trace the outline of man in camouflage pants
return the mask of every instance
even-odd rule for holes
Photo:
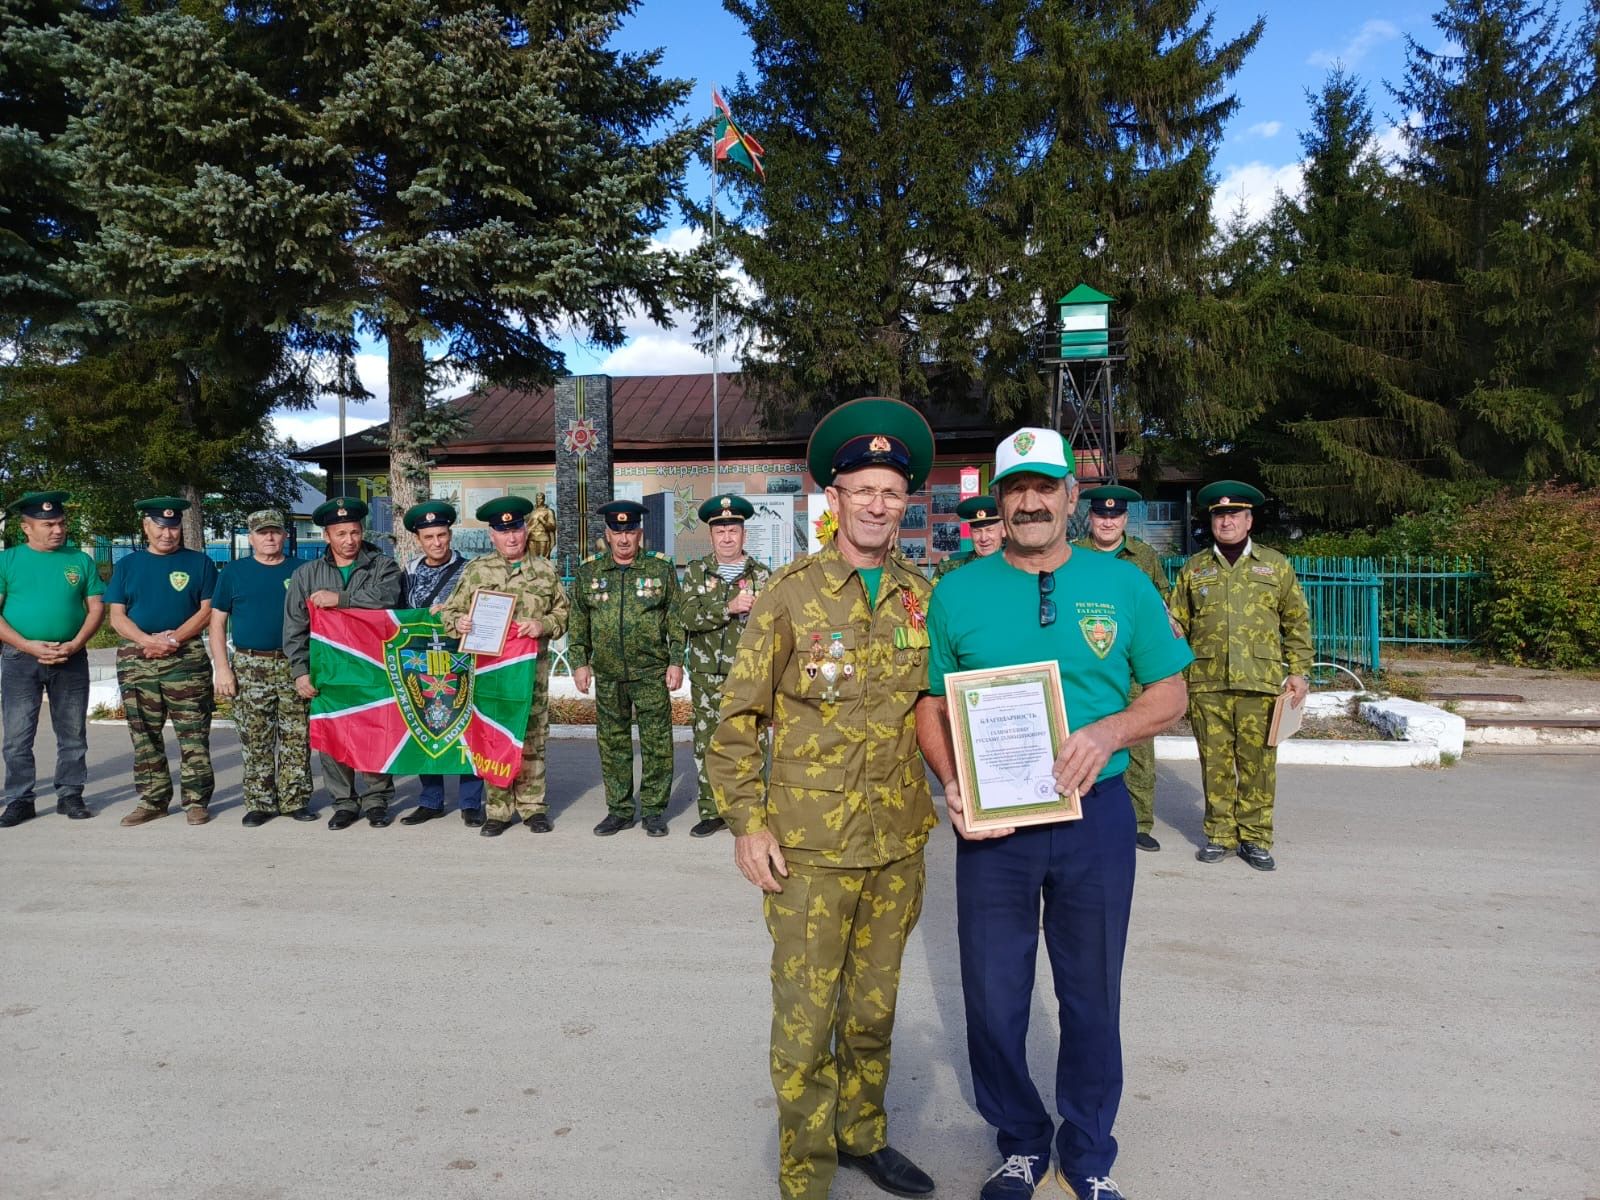
[[[313,790],[309,761],[309,703],[296,692],[290,666],[281,646],[286,591],[296,565],[284,555],[285,519],[278,510],[261,510],[248,515],[247,527],[252,556],[234,561],[221,573],[209,622],[216,694],[234,699],[234,715],[241,743],[244,772],[245,827],[259,827],[281,813],[303,822],[317,819],[308,804]],[[232,620],[232,660],[228,653],[228,628]]]
[[[1126,533],[1130,502],[1142,499],[1134,489],[1117,485],[1105,485],[1084,490],[1080,496],[1089,503],[1089,536],[1073,541],[1074,547],[1113,555],[1138,567],[1154,584],[1165,602],[1172,590],[1156,550],[1138,538]],[[1139,849],[1152,852],[1160,851],[1160,843],[1153,835],[1153,804],[1157,777],[1153,739],[1145,739],[1128,747],[1128,765],[1123,779],[1133,803],[1137,826],[1136,844]],[[1143,689],[1133,680],[1129,695],[1130,702],[1138,697]]]
[[[673,773],[671,691],[682,685],[681,644],[670,636],[669,616],[676,602],[678,587],[674,565],[659,553],[642,552],[644,506],[632,501],[613,501],[598,509],[606,524],[607,552],[585,559],[575,576],[569,649],[576,687],[585,695],[595,686],[597,740],[608,813],[594,829],[596,836],[609,836],[634,826],[632,723],[638,721],[642,768],[639,790],[645,832],[652,837],[667,836],[666,811]]]
[[[1173,618],[1185,633],[1196,658],[1188,670],[1189,712],[1201,759],[1205,793],[1204,845],[1195,856],[1207,864],[1219,861],[1233,848],[1253,868],[1267,872],[1276,868],[1272,853],[1277,748],[1266,745],[1273,705],[1279,693],[1286,690],[1301,704],[1308,694],[1313,652],[1308,606],[1291,565],[1280,553],[1252,543],[1253,508],[1265,500],[1259,489],[1227,479],[1201,489],[1196,501],[1209,510],[1214,546],[1191,557],[1181,568],[1168,604]]]
[[[479,833],[486,837],[500,836],[519,815],[532,833],[547,833],[553,829],[546,802],[546,747],[548,732],[550,659],[547,646],[566,631],[570,605],[552,561],[529,553],[526,519],[535,506],[521,497],[503,497],[479,507],[476,518],[487,523],[493,552],[468,563],[439,616],[445,625],[464,635],[471,629],[470,611],[475,593],[484,589],[516,595],[511,634],[540,640],[535,687],[523,741],[521,769],[508,788],[489,785],[486,800],[486,820]]]
[[[120,823],[134,827],[165,816],[174,793],[162,729],[170,716],[179,743],[182,801],[189,825],[208,823],[214,776],[208,741],[214,705],[211,669],[202,638],[209,622],[218,571],[205,554],[181,547],[181,514],[190,504],[178,497],[159,497],[137,502],[148,545],[117,562],[105,595],[113,628],[126,642],[117,652],[118,682],[134,753],[134,778],[141,804]]]
[[[769,569],[744,553],[746,520],[755,514],[753,506],[741,496],[726,494],[712,497],[699,507],[699,518],[709,526],[714,553],[689,563],[674,616],[673,642],[685,642],[694,716],[693,739],[699,786],[697,805],[700,819],[690,832],[692,837],[708,837],[727,827],[717,810],[705,764],[706,749],[718,723],[724,683],[752,604],[769,577]]]

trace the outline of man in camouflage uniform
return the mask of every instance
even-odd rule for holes
[[[724,681],[728,673],[751,606],[770,574],[765,566],[745,554],[745,522],[754,515],[754,507],[741,496],[726,494],[712,497],[699,507],[699,518],[709,526],[714,553],[688,564],[675,615],[673,641],[685,641],[694,715],[693,738],[699,785],[697,805],[700,819],[690,832],[693,837],[707,837],[727,827],[718,812],[705,766],[706,749],[718,723]]]
[[[547,557],[530,554],[526,518],[535,506],[521,497],[501,497],[478,508],[476,518],[487,523],[494,551],[469,563],[440,612],[441,621],[464,636],[471,628],[470,612],[474,596],[480,589],[515,594],[511,634],[540,640],[534,692],[524,735],[521,768],[509,787],[488,786],[486,821],[479,832],[486,837],[500,836],[519,815],[532,833],[545,833],[553,830],[546,803],[546,747],[548,731],[550,659],[547,646],[566,631],[570,605],[555,568]]]
[[[112,627],[126,642],[117,652],[118,681],[134,753],[134,777],[141,804],[120,823],[133,827],[165,816],[174,790],[167,762],[163,728],[169,715],[179,742],[182,801],[190,825],[206,824],[215,781],[208,740],[214,706],[211,669],[202,638],[209,622],[218,571],[206,554],[181,547],[181,514],[190,504],[177,497],[159,497],[137,502],[148,545],[117,562],[105,595]]]
[[[936,819],[917,739],[915,709],[927,685],[926,578],[890,550],[910,492],[920,488],[932,461],[933,435],[922,415],[898,401],[870,397],[837,407],[817,425],[808,448],[809,472],[825,489],[838,529],[824,549],[775,572],[753,607],[725,686],[721,721],[707,751],[707,767],[720,812],[735,835],[735,861],[743,875],[762,890],[772,951],[771,1071],[779,1112],[779,1186],[783,1200],[825,1200],[838,1164],[860,1168],[881,1188],[906,1197],[931,1194],[934,1181],[888,1143],[884,1103],[902,954],[920,913],[924,881],[923,847]],[[764,734],[772,737],[770,780],[763,782]]]
[[[639,794],[645,832],[652,837],[667,836],[666,810],[674,771],[670,692],[682,684],[681,641],[672,639],[669,618],[677,599],[678,584],[674,565],[661,554],[642,552],[644,506],[632,501],[613,501],[597,510],[605,520],[607,551],[584,560],[575,576],[569,646],[576,687],[585,695],[594,684],[597,721],[597,740],[608,813],[594,829],[596,836],[609,836],[634,825],[632,723],[638,720],[642,766]]]
[[[1171,590],[1159,556],[1153,547],[1126,532],[1130,502],[1142,499],[1134,489],[1116,485],[1105,485],[1084,490],[1080,496],[1089,502],[1089,535],[1072,542],[1075,547],[1108,554],[1130,562],[1150,578],[1165,602]],[[1160,850],[1160,843],[1153,835],[1153,804],[1157,777],[1153,739],[1145,739],[1128,747],[1128,765],[1123,779],[1132,799],[1137,825],[1136,845],[1139,849],[1152,852]],[[1129,701],[1138,697],[1142,689],[1136,681],[1132,681]]]
[[[994,498],[985,495],[966,498],[958,504],[956,512],[968,525],[972,547],[970,553],[950,556],[941,561],[935,569],[934,582],[936,583],[946,575],[968,563],[1000,551],[1004,544],[1004,530],[997,502]]]
[[[1252,542],[1253,508],[1265,500],[1261,492],[1247,484],[1225,479],[1201,489],[1196,500],[1209,511],[1214,546],[1191,557],[1180,570],[1169,601],[1172,617],[1185,632],[1196,659],[1188,671],[1189,717],[1197,741],[1205,786],[1205,845],[1195,855],[1201,862],[1219,862],[1232,848],[1256,870],[1271,871],[1277,750],[1266,745],[1274,701],[1285,690],[1304,703],[1314,653],[1308,607],[1291,565],[1283,555]]]
[[[284,602],[296,564],[284,556],[285,521],[281,512],[269,509],[250,513],[246,524],[253,556],[233,561],[221,575],[214,598],[210,624],[216,694],[234,699],[234,714],[242,749],[244,771],[245,827],[259,827],[280,813],[301,821],[316,820],[308,804],[313,790],[309,761],[309,703],[297,693],[282,646]],[[232,619],[232,662],[228,654],[228,629]]]

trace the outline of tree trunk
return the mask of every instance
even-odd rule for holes
[[[189,507],[182,514],[182,538],[184,547],[205,552],[206,546],[204,515],[202,508],[203,494],[196,483],[187,479],[179,483],[178,494],[189,502]],[[175,401],[183,415],[185,428],[192,431],[195,427],[195,413],[199,382],[189,370],[180,365],[177,374]]]
[[[403,526],[403,514],[413,505],[425,499],[429,490],[427,462],[423,447],[415,443],[411,429],[426,408],[426,365],[423,345],[409,337],[406,332],[390,326],[388,340],[389,426],[389,492],[392,508],[392,531],[397,559],[404,561],[418,553],[415,539]]]

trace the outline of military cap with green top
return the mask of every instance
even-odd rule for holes
[[[699,520],[708,525],[727,522],[743,522],[754,516],[754,508],[744,497],[732,494],[721,494],[706,500],[698,509]]]
[[[312,517],[314,523],[325,528],[330,525],[354,522],[361,523],[367,517],[369,510],[367,504],[358,498],[343,496],[331,498],[314,510]]]
[[[65,516],[65,506],[71,495],[64,491],[31,491],[24,494],[18,499],[7,506],[8,511],[15,511],[21,516],[38,519],[59,519]]]
[[[997,501],[992,497],[984,495],[967,498],[958,504],[955,511],[972,528],[982,528],[1001,520]]]
[[[1222,480],[1211,483],[1197,493],[1197,504],[1211,512],[1224,511],[1248,510],[1265,503],[1266,497],[1260,490],[1248,484],[1234,480]]]
[[[1141,494],[1134,489],[1124,486],[1112,484],[1098,486],[1084,490],[1080,496],[1089,502],[1090,513],[1103,516],[1122,516],[1128,513],[1130,503],[1142,500]]]
[[[247,530],[252,533],[270,529],[275,529],[282,531],[286,529],[285,519],[282,512],[276,509],[265,509],[255,511],[249,514],[246,519]]]
[[[807,462],[810,473],[819,486],[831,486],[837,475],[867,467],[884,466],[897,470],[906,477],[908,492],[919,492],[931,468],[934,455],[934,434],[921,412],[900,401],[884,397],[865,397],[842,404],[823,416],[812,433],[807,450]]]
[[[164,528],[179,528],[182,521],[181,514],[191,507],[189,501],[180,497],[162,496],[136,501],[134,507],[147,519]]]
[[[624,532],[642,529],[647,510],[641,503],[629,500],[615,500],[597,508],[597,512],[604,520],[607,527],[614,531]]]
[[[456,522],[458,514],[455,508],[447,502],[439,500],[432,500],[414,505],[407,509],[403,516],[403,526],[412,533],[427,529],[452,526]]]
[[[491,529],[501,532],[508,532],[524,528],[527,515],[533,511],[534,506],[531,501],[518,496],[504,496],[480,505],[475,514],[476,519],[487,523]]]

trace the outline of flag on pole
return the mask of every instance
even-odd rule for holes
[[[730,161],[752,172],[758,180],[764,181],[765,175],[762,159],[765,152],[759,142],[739,128],[733,119],[729,107],[714,87],[713,92],[713,104],[719,115],[715,126],[714,157],[716,161]]]

